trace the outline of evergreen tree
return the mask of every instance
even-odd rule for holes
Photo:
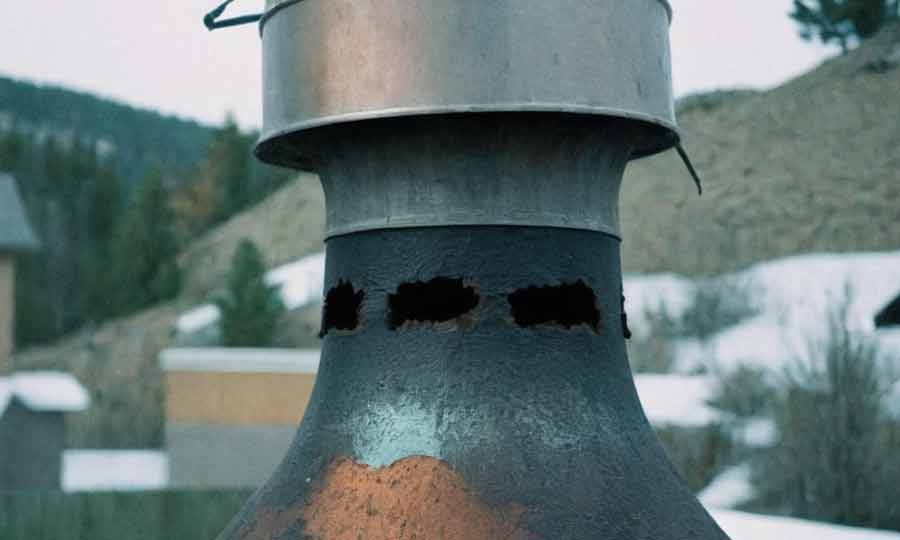
[[[215,134],[209,155],[209,164],[215,171],[222,194],[220,210],[217,220],[221,221],[229,217],[248,205],[253,196],[249,180],[251,169],[251,152],[252,140],[240,131],[239,127],[233,117],[229,115],[226,120],[225,125]]]
[[[232,266],[228,279],[227,292],[216,302],[220,310],[220,327],[224,345],[231,347],[262,347],[271,345],[277,321],[285,309],[276,288],[265,283],[265,267],[262,255],[252,242],[245,239],[238,247],[232,259]]]
[[[88,248],[83,251],[83,264],[85,271],[85,288],[86,317],[96,321],[103,320],[115,312],[115,306],[110,302],[109,291],[115,288],[114,280],[115,276],[110,264],[113,254],[113,240],[116,236],[121,213],[121,181],[111,163],[103,163],[97,170],[92,182],[85,187],[83,208],[86,215],[84,236],[90,239]]]
[[[865,39],[875,34],[886,22],[900,18],[900,0],[794,0],[790,17],[800,24],[800,36],[807,40],[818,38],[824,43],[837,42],[845,53],[853,41]]]
[[[290,177],[290,171],[258,163],[252,156],[252,149],[258,134],[251,132],[242,132],[233,117],[229,114],[224,125],[216,131],[210,144],[204,164],[194,175],[195,179],[192,186],[186,186],[177,195],[177,203],[183,231],[202,231],[217,223],[224,221],[251,205],[261,200],[285,183]],[[209,205],[216,205],[214,211],[210,212]]]
[[[168,195],[164,187],[161,171],[155,169],[144,179],[137,192],[134,201],[127,211],[113,247],[114,281],[118,293],[111,298],[110,315],[129,313],[173,297],[179,292],[181,281],[180,271],[176,263],[177,248],[174,231],[173,216],[168,203]]]

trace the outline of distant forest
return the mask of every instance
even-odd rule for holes
[[[250,154],[257,133],[242,132],[231,119],[216,128],[109,101],[87,94],[0,78],[0,170],[14,174],[29,217],[43,245],[39,251],[19,258],[16,287],[16,339],[19,347],[49,343],[83,326],[131,313],[178,295],[181,280],[175,257],[182,247],[198,235],[265,197],[290,178],[286,171],[257,164]]]

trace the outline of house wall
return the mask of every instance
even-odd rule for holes
[[[305,373],[275,373],[205,372],[169,371],[166,375],[166,412],[168,420],[177,422],[240,425],[290,425],[296,427],[305,411],[315,380],[315,374]]]
[[[65,442],[65,427],[63,414],[59,412],[38,412],[28,409],[14,397],[0,419],[0,491],[10,491],[27,490],[38,491],[59,490],[61,477],[61,458]]]
[[[14,276],[14,258],[8,254],[0,252],[0,375],[11,372],[10,359],[13,347],[13,327],[15,307]]]
[[[315,373],[260,373],[168,371],[166,375],[166,444],[170,462],[170,483],[176,487],[204,488],[209,487],[256,487],[265,482],[285,455],[308,403],[315,382]]]

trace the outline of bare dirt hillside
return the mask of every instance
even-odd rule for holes
[[[185,284],[181,296],[200,301],[223,283],[230,267],[232,255],[240,242],[246,238],[252,240],[263,253],[270,267],[282,264],[323,249],[324,215],[324,198],[318,178],[310,174],[301,174],[262,202],[235,216],[190,244],[180,255],[179,264],[185,273]]]
[[[715,96],[683,106],[679,119],[685,136],[685,143],[705,181],[706,193],[699,200],[675,152],[636,162],[628,170],[622,196],[624,266],[627,271],[673,271],[691,274],[730,271],[757,261],[803,252],[900,249],[900,25],[894,25],[851,53],[829,61],[813,71],[772,91],[736,96],[725,95],[717,105]]]

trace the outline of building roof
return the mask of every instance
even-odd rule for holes
[[[169,483],[169,459],[166,452],[142,450],[65,450],[62,456],[62,488],[64,492],[135,491],[165,489]]]
[[[38,249],[39,245],[38,240],[28,220],[22,204],[14,178],[8,174],[0,173],[0,251],[18,251]]]
[[[320,352],[316,350],[284,349],[209,348],[172,348],[160,352],[160,363],[164,371],[188,372],[239,373],[299,373],[316,374],[318,369]]]
[[[85,388],[70,374],[62,372],[42,371],[16,373],[10,376],[0,377],[0,417],[4,413],[14,397],[30,410],[41,412],[78,412],[86,410],[90,403],[90,397]]]

